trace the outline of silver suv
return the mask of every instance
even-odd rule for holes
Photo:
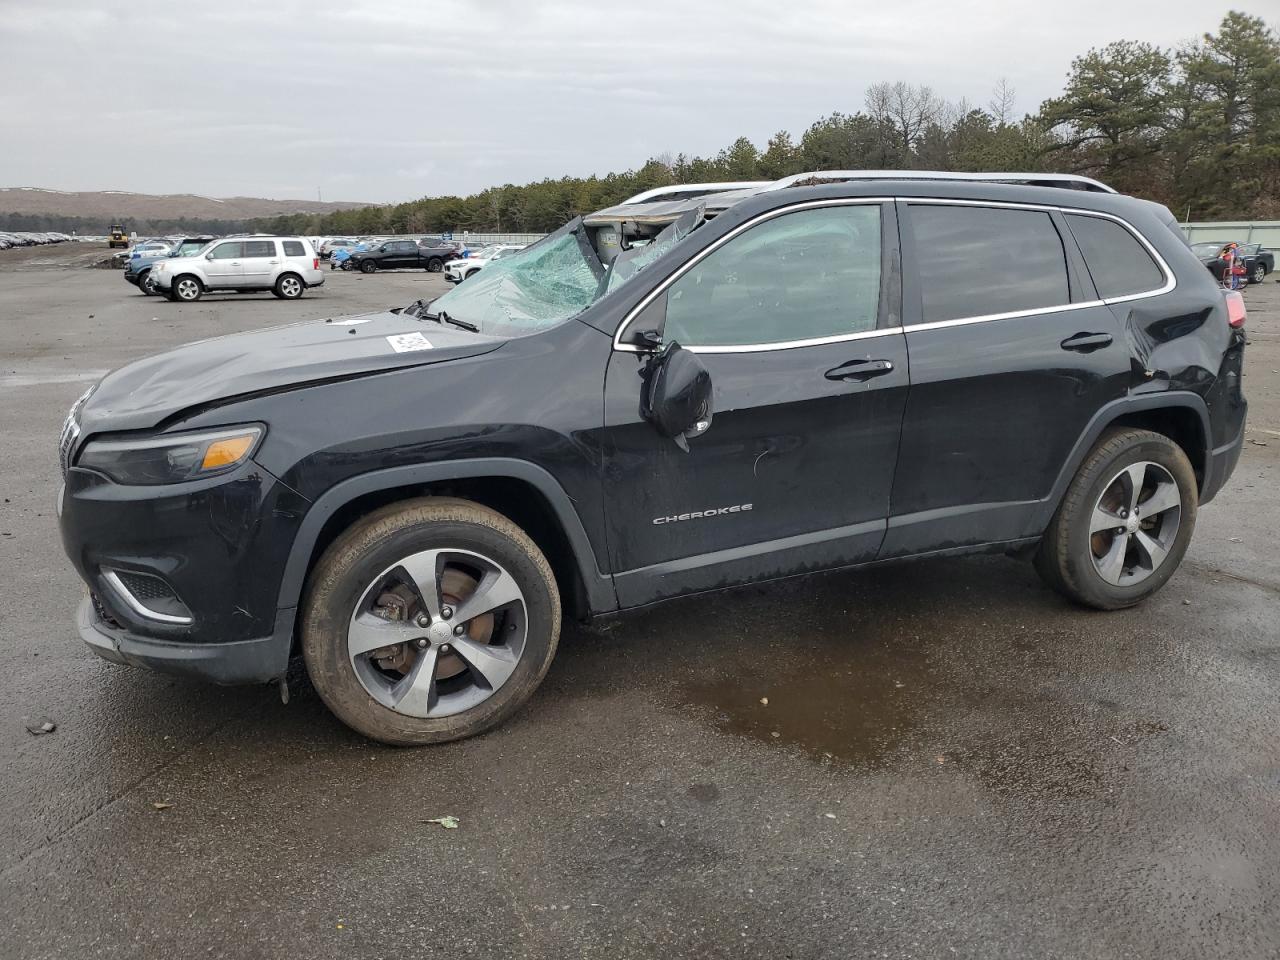
[[[309,240],[297,237],[254,237],[215,240],[192,256],[160,260],[152,271],[151,279],[157,291],[176,301],[194,302],[207,292],[222,290],[249,291],[270,291],[279,298],[298,299],[307,288],[321,286],[325,278],[319,267],[319,259]]]

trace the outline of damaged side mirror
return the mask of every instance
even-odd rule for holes
[[[688,451],[687,437],[700,435],[709,427],[712,414],[712,384],[710,374],[697,356],[673,342],[649,358],[642,370],[641,416],[653,425],[661,435],[672,438],[682,450]]]

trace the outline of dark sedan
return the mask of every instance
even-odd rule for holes
[[[1275,268],[1275,261],[1273,252],[1257,243],[1238,243],[1238,255],[1243,260],[1245,267],[1245,276],[1249,283],[1261,283]],[[1222,242],[1199,242],[1192,244],[1192,249],[1219,282],[1222,282],[1227,263],[1222,255],[1229,241]]]

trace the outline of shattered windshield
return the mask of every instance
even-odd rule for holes
[[[701,208],[687,212],[645,243],[635,243],[617,254],[606,269],[596,252],[580,217],[530,247],[488,254],[491,258],[484,269],[433,302],[425,313],[428,318],[446,320],[489,335],[516,335],[548,328],[574,317],[597,300],[620,287],[668,251],[702,222],[703,212]]]
[[[596,299],[604,269],[582,233],[580,219],[576,219],[537,243],[490,262],[484,269],[432,303],[428,316],[439,317],[444,312],[449,318],[472,325],[485,334],[506,335],[532,332],[555,325],[576,315]]]

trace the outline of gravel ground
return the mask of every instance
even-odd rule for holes
[[[546,684],[516,719],[486,737],[416,752],[377,748],[339,726],[300,677],[288,707],[269,689],[216,689],[102,663],[80,645],[70,621],[82,589],[61,553],[52,512],[58,477],[53,441],[68,404],[101,371],[181,341],[309,317],[353,313],[435,294],[444,284],[424,274],[336,275],[297,303],[261,296],[211,297],[189,306],[142,297],[113,271],[22,264],[0,255],[0,427],[8,452],[0,474],[0,740],[0,913],[6,921],[0,957],[551,957],[1273,957],[1280,953],[1280,630],[1276,630],[1280,578],[1280,286],[1250,288],[1250,442],[1227,490],[1203,511],[1187,562],[1163,592],[1140,609],[1105,615],[1072,608],[1042,587],[1027,564],[1004,558],[937,560],[821,576],[662,605],[645,614],[568,628]],[[55,734],[33,737],[23,725],[42,716],[57,722]],[[424,821],[456,815],[456,831]]]

